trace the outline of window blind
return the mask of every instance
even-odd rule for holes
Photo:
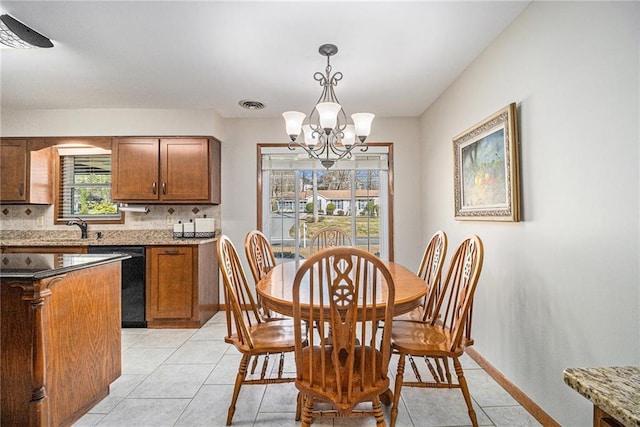
[[[85,219],[119,220],[121,215],[118,211],[117,204],[111,201],[111,154],[99,154],[97,155],[60,155],[60,175],[58,197],[58,207],[57,212],[58,220],[65,220],[78,217]]]
[[[309,158],[308,154],[300,150],[290,150],[286,147],[263,147],[261,151],[262,157],[261,166],[262,170],[326,170],[319,160]],[[353,152],[351,158],[345,158],[338,161],[331,167],[331,170],[389,170],[388,148],[384,147],[370,146],[367,151],[363,153],[356,150]]]

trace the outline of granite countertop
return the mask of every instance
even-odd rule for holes
[[[625,426],[640,426],[640,366],[627,366],[623,367],[567,368],[564,372],[564,382],[568,385]]]
[[[173,238],[173,231],[168,229],[158,230],[103,230],[89,229],[89,239],[81,239],[79,230],[66,231],[50,230],[0,230],[0,246],[101,246],[134,245],[142,246],[179,245],[196,245],[215,241],[218,238]],[[96,236],[99,231],[103,235],[99,240]]]
[[[41,253],[33,254],[4,254],[0,256],[0,260],[2,268],[0,268],[0,279],[23,281],[34,281],[67,273],[73,271],[123,260],[129,258],[131,255],[119,254],[61,254]]]

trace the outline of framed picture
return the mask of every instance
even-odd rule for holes
[[[461,220],[520,221],[520,196],[518,138],[516,114],[516,104],[512,103],[479,123],[453,138],[454,164],[455,219]]]

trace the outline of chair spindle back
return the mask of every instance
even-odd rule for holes
[[[330,247],[351,246],[351,240],[348,234],[341,229],[336,227],[326,227],[317,231],[311,238],[310,245],[312,253],[315,253],[323,249]]]
[[[228,339],[234,338],[253,349],[253,342],[250,331],[252,326],[262,322],[256,304],[249,287],[245,273],[234,245],[228,237],[224,235],[219,238],[217,247],[219,266],[223,279],[227,321]]]
[[[484,250],[482,242],[477,235],[468,235],[463,241],[452,256],[447,276],[442,286],[441,294],[433,311],[439,315],[434,315],[430,321],[432,325],[437,323],[450,330],[453,338],[451,351],[461,347],[464,330],[470,331],[471,309],[475,290],[483,264]]]
[[[423,279],[428,285],[428,290],[423,307],[423,321],[431,320],[433,314],[433,310],[441,292],[441,276],[448,245],[447,234],[443,231],[439,229],[431,238],[424,252],[418,271],[417,275]]]
[[[247,235],[245,239],[245,251],[255,283],[265,277],[276,264],[275,257],[272,248],[268,239],[263,233],[258,230],[252,230]]]
[[[361,401],[372,400],[371,391],[389,384],[387,374],[390,355],[390,341],[395,289],[392,277],[384,264],[372,254],[356,248],[342,247],[327,249],[312,256],[301,265],[296,274],[293,287],[294,331],[296,339],[296,366],[298,381],[304,382],[302,392],[323,400],[328,400],[340,411],[348,413]],[[303,325],[304,320],[317,323],[317,329],[309,334],[307,347],[302,347]],[[309,285],[305,295],[301,291],[301,284],[307,280]]]

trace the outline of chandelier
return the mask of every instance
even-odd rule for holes
[[[331,168],[336,161],[351,156],[351,152],[357,147],[363,152],[368,149],[365,141],[371,130],[371,125],[375,115],[370,113],[356,113],[351,115],[354,124],[348,124],[346,114],[335,95],[334,88],[343,76],[341,72],[331,73],[330,57],[338,52],[337,46],[330,44],[322,44],[319,49],[320,54],[327,57],[327,65],[324,73],[316,72],[313,77],[323,88],[320,98],[310,113],[308,124],[302,124],[306,116],[303,112],[289,111],[282,113],[286,123],[286,131],[291,140],[288,147],[293,151],[297,147],[301,147],[308,153],[309,157],[319,160],[326,169]]]

